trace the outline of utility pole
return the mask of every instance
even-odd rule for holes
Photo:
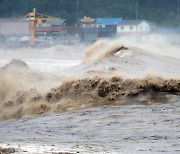
[[[79,10],[79,0],[76,0],[76,14],[77,22],[76,27],[78,27],[78,22]]]
[[[178,17],[177,15],[178,19],[178,26],[180,29],[180,0],[178,0]]]
[[[62,8],[63,10],[62,4],[62,0],[59,0],[58,3],[58,9],[61,16],[62,16]]]
[[[136,20],[138,20],[138,0],[136,0]]]
[[[136,20],[138,20],[138,0],[136,0]],[[136,34],[138,30],[137,28],[138,28],[136,24]]]

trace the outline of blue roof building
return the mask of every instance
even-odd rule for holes
[[[84,17],[84,18],[80,20],[80,35],[82,40],[87,41],[94,41],[98,39],[99,38],[110,37],[114,37],[116,35],[117,31],[117,24],[122,21],[122,18],[101,18],[93,19],[89,17]]]
[[[101,25],[116,25],[123,20],[121,19],[123,18],[97,18],[96,20],[96,24]]]

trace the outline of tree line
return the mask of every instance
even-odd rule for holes
[[[62,18],[66,20],[67,25],[73,25],[77,22],[77,18],[81,18],[85,16],[89,16],[94,18],[103,17],[101,18],[114,17],[121,17],[124,19],[145,19],[157,23],[158,25],[172,27],[179,27],[179,0],[0,0],[0,18],[21,18],[24,16],[34,8],[38,11],[36,12],[46,14],[53,16]]]

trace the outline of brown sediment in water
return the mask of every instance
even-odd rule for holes
[[[99,53],[100,51],[103,47],[104,46],[108,43],[105,41],[100,40],[98,41],[97,41],[91,46],[87,49],[85,59],[84,58],[83,63],[87,63],[97,58],[98,58]]]
[[[26,116],[31,116],[40,115],[49,111],[53,112],[57,112],[80,108],[84,108],[92,106],[111,105],[126,105],[139,103],[144,104],[165,103],[169,103],[173,102],[172,96],[175,95],[180,96],[180,80],[174,79],[164,79],[160,77],[155,77],[151,76],[140,79],[125,79],[119,76],[114,76],[107,78],[95,76],[96,77],[90,77],[68,81],[64,81],[59,87],[51,89],[49,92],[44,95],[40,94],[35,88],[27,91],[19,91],[12,97],[5,101],[2,101],[0,105],[0,120],[3,120],[15,118],[20,118]]]
[[[102,78],[96,77],[92,78],[88,78],[67,82],[62,83],[60,87],[53,89],[46,95],[47,102],[54,103],[59,102],[62,100],[69,100],[68,106],[75,107],[89,105],[95,106],[102,105],[114,105],[129,104],[129,102],[134,103],[135,100],[139,102],[139,103],[148,104],[149,102],[154,103],[159,103],[168,102],[170,98],[169,95],[180,95],[180,80],[172,79],[168,80],[158,77],[146,77],[142,79],[124,79],[116,76],[109,78]],[[62,104],[64,109],[64,104]],[[145,97],[144,99],[141,97]]]
[[[105,41],[101,40],[100,40],[96,42],[90,47],[88,49],[86,52],[86,55],[83,61],[84,64],[86,64],[94,60],[100,59],[106,57],[114,56],[115,54],[121,50],[128,50],[129,47],[128,46],[118,42],[119,43],[115,42],[116,43],[110,43],[110,44]]]
[[[26,63],[19,59],[13,59],[10,61],[11,62],[7,64],[2,67],[2,70],[12,70],[10,69],[18,70],[19,71],[23,69],[24,70],[28,70],[29,68],[27,64]]]
[[[180,79],[170,79],[154,76],[147,76],[143,78],[130,79],[121,77],[120,75],[108,75],[105,77],[101,74],[95,75],[94,71],[85,77],[78,76],[76,80],[72,75],[73,80],[64,80],[60,86],[52,89],[45,84],[51,82],[55,79],[34,72],[30,70],[26,63],[20,60],[12,60],[9,64],[5,65],[0,71],[0,120],[3,120],[28,116],[40,115],[49,111],[54,112],[66,111],[70,109],[81,108],[92,106],[134,104],[138,103],[142,104],[167,103],[174,102],[174,96],[180,96]],[[101,58],[107,58],[116,54],[120,50],[127,50],[128,48],[122,44],[106,45],[106,42],[96,42],[88,51],[84,63],[87,63],[93,60]]]
[[[0,154],[8,154],[15,153],[16,149],[14,148],[1,148],[0,146]]]
[[[51,76],[49,76],[40,72],[36,72],[29,69],[28,65],[24,62],[20,60],[13,60],[0,69],[0,120],[10,119],[15,118],[20,118],[24,116],[35,115],[41,114],[45,112],[49,111],[49,103],[48,103],[42,99],[45,94],[45,92],[53,87],[57,84],[59,80],[55,77]]]

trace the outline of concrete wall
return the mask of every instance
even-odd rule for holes
[[[0,34],[5,36],[22,35],[29,35],[29,22],[21,21],[0,21]]]

